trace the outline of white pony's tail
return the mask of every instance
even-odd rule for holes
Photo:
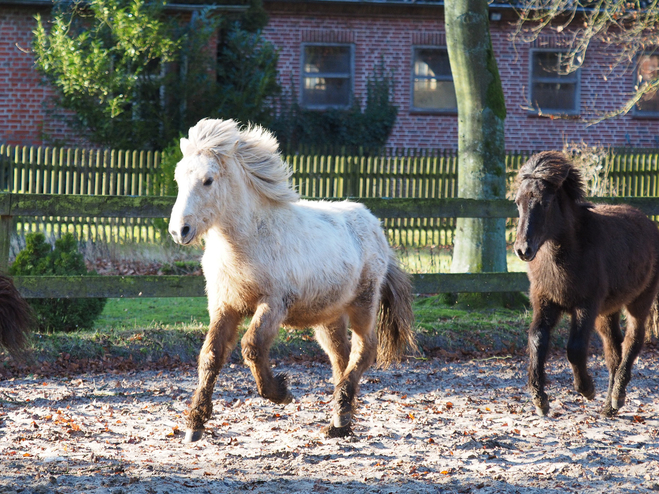
[[[392,256],[389,263],[388,268],[381,290],[379,320],[377,328],[378,342],[378,365],[384,368],[395,362],[399,361],[408,349],[412,351],[417,350],[413,328],[414,315],[412,309],[412,287],[410,276],[400,268],[396,259]]]

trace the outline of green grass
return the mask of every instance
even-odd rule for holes
[[[110,299],[101,317],[93,330],[51,334],[32,334],[32,359],[41,370],[51,371],[53,363],[60,368],[69,369],[68,362],[90,361],[98,368],[102,368],[103,362],[115,360],[149,363],[164,358],[194,363],[208,328],[208,317],[205,298],[156,298],[152,299]],[[526,348],[526,334],[532,314],[528,310],[490,309],[468,310],[444,303],[445,296],[418,297],[414,302],[415,324],[418,343],[422,350],[421,356],[430,357],[434,356],[463,357],[518,353]],[[308,356],[322,358],[323,353],[313,339],[313,330],[294,331],[281,328],[271,351],[272,358]],[[563,322],[553,336],[554,345],[564,346],[567,325]],[[0,353],[0,366],[12,366],[10,359]],[[240,361],[240,349],[236,348],[232,356],[233,361]],[[239,336],[247,329],[248,320],[239,328]]]
[[[142,298],[120,299],[109,299],[100,317],[96,322],[95,329],[100,330],[110,328],[136,329],[155,326],[169,327],[179,325],[208,325],[209,319],[206,298],[194,297],[184,298]]]

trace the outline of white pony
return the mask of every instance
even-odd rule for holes
[[[254,375],[260,396],[284,405],[292,400],[284,374],[273,375],[269,361],[269,349],[281,326],[296,328],[313,327],[318,342],[331,359],[335,389],[333,417],[325,432],[332,437],[350,435],[353,403],[361,375],[377,359],[385,366],[400,357],[407,346],[414,346],[411,303],[412,298],[409,277],[399,268],[378,221],[363,205],[350,202],[304,201],[289,185],[290,171],[279,155],[277,140],[263,128],[254,127],[241,130],[233,120],[203,120],[189,130],[189,138],[181,139],[182,160],[177,164],[175,175],[179,193],[171,214],[170,233],[175,241],[185,245],[205,240],[205,250],[202,261],[210,313],[210,327],[199,357],[199,382],[188,417],[185,443],[202,438],[204,424],[212,415],[212,392],[218,373],[236,344],[238,324],[246,317],[253,317],[241,341],[242,356]],[[352,332],[350,341],[347,332],[349,321]]]

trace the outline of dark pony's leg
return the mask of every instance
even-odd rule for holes
[[[533,401],[538,415],[545,416],[549,410],[548,398],[544,390],[545,386],[545,374],[544,367],[549,346],[550,330],[557,324],[563,312],[561,308],[555,304],[548,301],[539,299],[532,294],[533,318],[529,331],[528,338],[529,363],[528,370],[529,386]]]
[[[616,372],[620,364],[621,358],[623,337],[620,327],[620,311],[606,316],[599,316],[596,322],[596,329],[601,337],[603,343],[605,359],[609,374],[609,381],[607,394],[605,404],[601,412],[605,416],[612,416],[616,412],[612,409],[611,402],[611,398]]]
[[[595,324],[598,314],[597,309],[592,307],[581,307],[573,309],[571,326],[567,346],[567,357],[572,367],[574,378],[574,386],[577,391],[588,400],[592,400],[595,394],[595,390],[593,381],[587,370],[587,359],[589,339]]]
[[[622,342],[622,349],[620,363],[616,370],[611,393],[611,409],[602,411],[605,415],[612,416],[624,405],[626,396],[626,388],[631,378],[631,369],[643,346],[645,335],[645,325],[649,312],[655,297],[655,290],[648,290],[627,306],[628,315],[624,339]]]
[[[350,345],[347,335],[348,319],[347,315],[343,315],[338,319],[330,324],[319,326],[315,328],[315,335],[319,344],[328,355],[332,365],[334,386],[338,384],[343,376],[349,361],[350,353]]]
[[[199,383],[192,400],[191,410],[187,419],[188,429],[184,443],[191,442],[201,439],[205,422],[210,419],[212,412],[212,394],[219,371],[226,361],[236,342],[237,328],[242,316],[237,312],[227,308],[223,308],[211,312],[211,319],[210,326],[200,353],[198,367]]]
[[[275,403],[282,404],[290,403],[293,398],[287,387],[287,376],[283,374],[272,375],[269,357],[269,350],[287,314],[282,305],[263,303],[258,306],[249,328],[241,340],[242,354],[255,379],[258,391],[261,396]]]
[[[357,302],[349,308],[349,313],[352,332],[351,350],[348,364],[340,380],[335,383],[335,389],[333,399],[333,414],[331,422],[324,430],[325,434],[330,437],[345,437],[352,433],[351,425],[355,398],[357,394],[359,381],[364,372],[374,363],[377,355],[377,337],[375,328],[377,320],[377,305],[373,291],[358,297]]]

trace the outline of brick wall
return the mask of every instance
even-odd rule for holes
[[[48,101],[52,94],[50,90],[40,84],[40,77],[35,70],[33,57],[31,53],[32,33],[36,25],[34,17],[39,12],[44,13],[43,9],[28,7],[14,7],[0,6],[0,143],[16,145],[40,145],[44,143],[77,144],[82,143],[57,115],[52,115],[47,109]]]
[[[355,93],[363,102],[367,77],[374,65],[383,59],[386,67],[394,71],[395,83],[395,102],[399,109],[397,122],[388,144],[393,147],[423,147],[456,149],[457,145],[457,116],[410,112],[411,91],[412,47],[418,45],[445,45],[444,27],[439,7],[420,15],[418,9],[406,8],[392,14],[374,5],[364,12],[352,11],[344,14],[315,12],[310,7],[304,12],[278,11],[275,6],[266,4],[270,11],[270,21],[263,34],[280,49],[279,71],[282,82],[287,87],[292,79],[299,90],[301,45],[306,42],[338,42],[355,44]],[[659,119],[642,119],[629,115],[615,118],[590,127],[581,121],[543,118],[529,114],[525,109],[528,86],[529,56],[532,45],[513,46],[509,40],[513,28],[504,21],[491,24],[492,37],[505,94],[508,114],[505,125],[506,145],[509,150],[532,150],[560,148],[566,140],[614,146],[659,147]],[[0,143],[19,144],[61,144],[77,145],[84,142],[62,123],[62,119],[45,108],[52,92],[40,85],[30,50],[36,8],[0,6]],[[594,108],[598,111],[608,111],[623,102],[631,84],[631,75],[620,72],[605,79],[602,68],[607,66],[609,57],[602,51],[590,53],[581,73],[581,116],[591,116]],[[537,46],[549,46],[556,41],[549,36],[537,42]]]
[[[457,145],[457,116],[410,112],[412,57],[413,46],[422,45],[445,46],[445,31],[441,15],[417,16],[412,12],[407,15],[375,15],[372,10],[365,15],[326,13],[320,15],[273,10],[263,35],[280,49],[279,74],[285,86],[292,79],[300,87],[301,45],[305,42],[349,42],[355,44],[355,94],[364,101],[366,77],[382,56],[387,67],[395,73],[395,103],[399,109],[398,119],[388,144],[393,147],[430,147],[455,149]],[[505,126],[507,150],[536,150],[562,147],[565,142],[584,142],[593,145],[646,147],[659,148],[659,119],[640,118],[629,115],[614,118],[592,126],[574,119],[552,119],[531,114],[526,110],[529,73],[529,51],[535,47],[550,47],[556,44],[556,38],[544,37],[532,45],[524,44],[513,45],[511,41],[513,30],[509,22],[491,23],[491,34],[506,99],[507,115]],[[589,57],[581,70],[581,117],[593,117],[595,113],[611,110],[624,101],[631,88],[632,75],[619,72],[604,78],[610,59],[602,49],[588,52]]]

